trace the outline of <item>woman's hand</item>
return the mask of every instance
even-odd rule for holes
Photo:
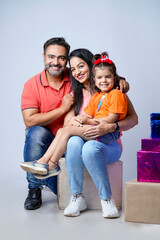
[[[88,128],[86,132],[83,134],[87,137],[91,139],[96,138],[100,136],[104,135],[108,133],[116,131],[115,130],[115,123],[107,123],[106,121],[99,119],[93,119],[100,124],[96,125],[98,126],[95,126]]]
[[[122,79],[119,80],[119,85],[120,87],[119,88],[121,92],[126,93],[129,91],[129,84],[126,80]]]

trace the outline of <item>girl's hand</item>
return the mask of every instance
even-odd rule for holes
[[[82,126],[82,121],[79,116],[80,115],[76,116],[75,116],[71,118],[71,119],[68,123],[69,126],[75,126],[82,127],[83,125]]]
[[[106,121],[99,119],[93,119],[100,124],[96,125],[98,126],[95,126],[88,128],[84,134],[87,137],[91,139],[96,138],[100,136],[104,135],[108,133],[116,131],[115,130],[115,123],[107,123]]]
[[[82,124],[89,124],[89,118],[85,115],[79,115],[77,116],[79,120],[80,120]]]

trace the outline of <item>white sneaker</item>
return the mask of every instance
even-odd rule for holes
[[[105,218],[116,218],[120,216],[120,215],[113,199],[112,198],[107,200],[106,201],[101,199],[102,211],[103,215],[101,215]]]
[[[64,211],[64,215],[67,216],[71,216],[73,217],[78,216],[80,215],[80,211],[82,211],[86,209],[87,207],[86,202],[85,202],[83,194],[79,194],[77,195],[72,195],[70,201],[69,205],[68,206]]]

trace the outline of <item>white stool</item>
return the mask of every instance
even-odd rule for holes
[[[108,171],[110,183],[112,191],[112,195],[115,201],[117,208],[121,209],[122,205],[122,172],[123,164],[120,160],[110,165],[108,165]],[[65,158],[61,158],[59,161],[59,165],[60,165],[62,171],[58,176],[58,203],[59,209],[64,209],[68,206],[71,194],[69,187],[68,178],[65,165]],[[98,191],[93,181],[88,173],[88,172],[85,167],[84,169],[84,173],[83,192],[87,205],[87,209],[101,209],[100,199],[98,193]]]

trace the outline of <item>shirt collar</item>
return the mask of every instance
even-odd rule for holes
[[[49,86],[46,75],[46,73],[45,69],[41,72],[40,76],[40,80],[42,85],[45,86]],[[70,81],[69,72],[69,68],[66,68],[62,74],[62,84],[64,81],[69,82]]]

